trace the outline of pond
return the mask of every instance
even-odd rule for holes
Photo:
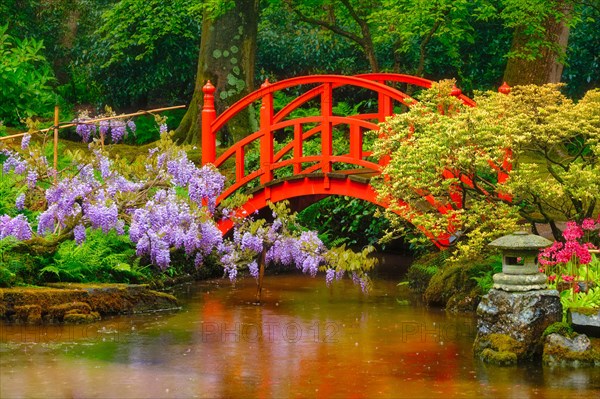
[[[471,347],[475,334],[474,315],[448,314],[441,310],[424,307],[405,286],[397,286],[397,277],[380,272],[372,293],[366,297],[346,279],[327,289],[324,279],[292,274],[266,276],[261,307],[252,304],[256,288],[253,279],[240,280],[234,287],[226,280],[210,280],[181,287],[177,293],[184,305],[180,311],[108,318],[94,324],[71,326],[34,326],[0,325],[0,398],[77,397],[93,398],[296,397],[417,397],[596,397],[600,389],[600,371],[596,368],[576,370],[524,366],[504,368],[486,365],[473,359]]]

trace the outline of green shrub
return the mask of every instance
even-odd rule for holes
[[[43,42],[32,39],[19,40],[7,34],[8,25],[0,25],[0,99],[0,118],[8,125],[18,125],[20,120],[28,117],[39,116],[47,116],[51,115],[56,98],[50,83],[55,80],[51,66],[41,52],[44,47]]]
[[[480,296],[488,291],[493,286],[492,275],[501,270],[501,261],[499,256],[493,255],[467,264],[459,263],[452,263],[446,264],[437,271],[432,277],[425,291],[424,296],[427,303],[432,304],[460,309],[465,309],[476,305]]]
[[[472,268],[470,268],[468,273],[471,279],[475,281],[483,294],[487,294],[493,287],[493,275],[502,271],[502,259],[500,255],[489,256],[485,261],[479,263],[475,263]]]
[[[440,252],[428,253],[418,258],[412,263],[407,272],[406,278],[410,288],[419,292],[424,292],[433,276],[437,273],[439,269],[443,267],[444,261],[447,257],[448,254],[445,250]]]
[[[415,264],[408,269],[406,277],[408,281],[408,286],[412,289],[419,292],[424,292],[428,285],[431,279],[436,273],[439,267],[431,265]]]
[[[298,220],[301,224],[309,229],[318,231],[320,237],[327,246],[336,246],[341,244],[362,246],[376,244],[384,235],[389,226],[389,221],[382,215],[378,215],[378,207],[371,203],[357,199],[344,196],[331,196],[309,206],[298,214]]]

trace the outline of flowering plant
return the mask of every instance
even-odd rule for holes
[[[251,216],[238,220],[234,229],[233,238],[225,241],[221,248],[224,254],[221,259],[225,272],[231,280],[235,281],[239,268],[247,267],[251,276],[257,279],[257,302],[260,302],[263,275],[266,267],[270,264],[277,264],[285,266],[293,266],[314,277],[320,271],[324,271],[327,286],[331,285],[334,280],[340,280],[347,272],[351,277],[354,283],[360,286],[363,292],[367,292],[371,284],[367,271],[374,267],[376,259],[368,256],[373,247],[369,247],[361,252],[356,253],[343,247],[335,248],[328,250],[315,232],[303,229],[296,221],[296,214],[290,212],[285,201],[270,206],[272,212],[273,222],[269,223],[264,219],[254,220]]]
[[[561,282],[570,284],[575,292],[579,292],[582,288],[587,291],[590,283],[594,281],[594,267],[590,267],[598,264],[598,259],[589,251],[597,249],[594,243],[600,236],[600,216],[597,221],[590,218],[584,220],[581,225],[573,221],[568,222],[566,228],[563,233],[564,242],[557,241],[551,246],[541,251],[538,258],[542,271],[548,275],[548,281],[551,287],[560,288]]]
[[[270,224],[263,220],[244,219],[236,221],[237,226],[232,240],[224,240],[216,222],[219,215],[236,215],[228,209],[216,209],[216,202],[224,187],[225,179],[212,165],[196,166],[187,156],[186,152],[171,141],[169,133],[164,132],[155,147],[133,162],[112,157],[94,142],[90,146],[91,152],[71,154],[73,164],[59,171],[52,170],[42,152],[30,145],[30,136],[24,136],[20,150],[0,148],[0,152],[4,157],[2,172],[14,176],[20,192],[8,214],[0,215],[0,240],[7,238],[18,241],[17,245],[31,255],[53,252],[63,242],[73,240],[78,245],[82,245],[94,230],[127,237],[135,248],[137,257],[166,271],[172,264],[174,253],[184,256],[189,263],[199,268],[208,256],[220,258],[225,274],[232,280],[236,279],[238,268],[248,267],[251,275],[257,277],[267,264],[294,265],[314,277],[318,271],[325,272],[328,286],[334,277],[339,279],[347,271],[365,292],[371,283],[365,272],[374,266],[374,258],[367,259],[368,250],[356,254],[344,249],[328,250],[314,232],[306,231],[295,223],[295,217],[281,204],[273,207],[275,221]],[[30,210],[37,210],[37,217],[25,212]]]
[[[133,120],[115,119],[95,121],[97,119],[90,117],[88,111],[82,111],[74,121],[76,124],[76,133],[81,137],[82,141],[86,143],[92,140],[98,139],[103,146],[106,139],[110,138],[113,143],[118,143],[127,137],[129,133],[135,134],[136,130],[136,126]],[[108,105],[105,109],[105,113],[96,117],[100,119],[116,117],[115,112]]]

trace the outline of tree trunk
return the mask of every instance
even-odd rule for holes
[[[511,86],[517,85],[534,84],[556,83],[560,82],[563,68],[561,60],[564,55],[568,41],[569,33],[569,29],[564,20],[558,21],[551,17],[544,23],[545,29],[545,41],[549,43],[541,47],[539,56],[532,60],[517,55],[508,59],[504,75],[504,81]],[[519,54],[524,54],[527,43],[531,38],[524,32],[526,27],[521,27],[516,29],[513,35],[513,40],[511,48],[511,52]],[[570,10],[564,10],[565,14],[569,14]]]
[[[254,90],[254,74],[258,18],[258,8],[259,0],[235,0],[235,6],[216,18],[212,18],[208,15],[204,15],[197,73],[194,93],[188,109],[175,133],[174,139],[180,143],[201,143],[201,109],[203,102],[203,95],[202,88],[209,79],[216,88],[215,97],[215,107],[219,116],[227,107]],[[255,116],[250,110],[245,110],[227,124],[226,130],[220,132],[219,138],[222,143],[237,141],[252,132],[256,126]]]

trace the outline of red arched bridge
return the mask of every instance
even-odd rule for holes
[[[233,175],[227,174],[230,184],[218,199],[218,203],[242,189],[253,187],[250,199],[243,205],[241,214],[250,214],[266,207],[268,203],[301,198],[314,202],[330,195],[342,195],[361,199],[385,207],[386,203],[381,201],[370,184],[370,178],[381,173],[386,160],[373,161],[370,157],[371,153],[365,149],[364,132],[378,129],[378,124],[393,114],[396,106],[408,106],[416,100],[394,87],[401,83],[429,89],[433,82],[419,77],[397,74],[377,73],[353,76],[319,75],[292,78],[274,83],[265,82],[260,88],[235,103],[220,115],[216,115],[214,103],[215,87],[209,82],[203,87],[204,101],[202,112],[202,164],[211,163],[222,170],[235,171]],[[260,101],[260,119],[258,129],[230,147],[217,157],[216,142],[218,132],[241,111]],[[334,115],[335,95],[350,87],[371,93],[373,111],[347,116]],[[303,92],[276,112],[274,108],[274,96],[285,89]],[[333,133],[335,128],[344,132],[345,144],[343,149],[333,147]],[[296,116],[308,103],[319,109],[318,115]],[[460,89],[453,89],[452,94],[470,106],[476,105],[471,99],[461,94]],[[233,222],[226,220],[219,225],[224,234],[231,229]],[[447,238],[430,237],[439,247],[448,244]]]

